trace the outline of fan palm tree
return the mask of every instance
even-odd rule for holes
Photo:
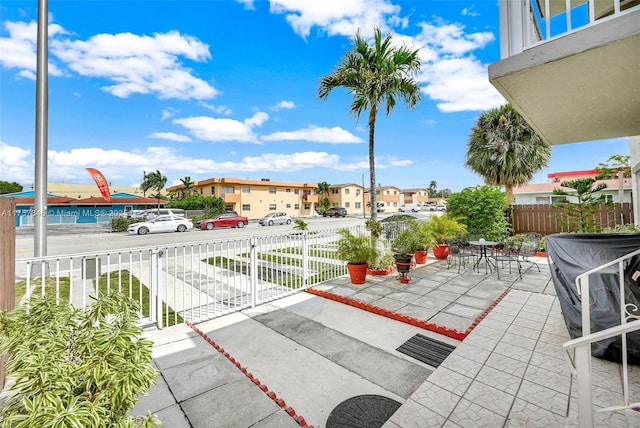
[[[398,98],[402,98],[407,106],[411,108],[415,107],[421,98],[419,84],[412,78],[420,71],[420,61],[417,50],[412,50],[405,46],[393,46],[391,33],[383,38],[379,28],[374,28],[373,47],[357,32],[352,41],[353,47],[344,55],[336,69],[330,74],[322,77],[318,91],[319,99],[326,100],[333,89],[340,87],[346,88],[353,97],[350,107],[350,114],[358,119],[363,112],[368,111],[370,183],[370,197],[371,207],[376,207],[374,142],[376,118],[379,110],[385,103],[387,116],[394,109]],[[378,212],[371,208],[371,218],[375,220]]]
[[[161,192],[164,188],[168,179],[158,170],[145,174],[144,179],[141,185],[142,190],[145,192],[149,190],[153,190],[157,191],[156,196],[158,200],[158,209],[160,208]]]
[[[480,115],[470,135],[466,157],[466,166],[483,177],[486,184],[505,187],[507,203],[513,204],[513,186],[523,185],[530,181],[535,173],[547,166],[551,155],[551,147],[542,140],[515,109],[509,103]]]

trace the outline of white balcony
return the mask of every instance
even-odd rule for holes
[[[636,135],[640,134],[640,0],[554,0],[522,1],[500,0],[501,52],[502,59],[489,67],[489,80],[501,93],[525,118],[544,139],[552,145]]]

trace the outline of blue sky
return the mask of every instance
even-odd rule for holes
[[[325,103],[316,97],[320,77],[333,71],[358,28],[367,36],[376,25],[393,34],[396,41],[420,49],[422,101],[413,111],[399,104],[389,117],[379,114],[376,129],[377,182],[402,188],[425,187],[435,180],[439,189],[458,190],[482,183],[482,178],[464,167],[468,136],[479,114],[506,102],[487,80],[487,65],[499,60],[498,1],[287,0],[71,1],[49,0],[49,87],[48,174],[50,182],[93,183],[85,167],[97,168],[114,185],[138,185],[144,172],[159,169],[172,185],[187,175],[194,181],[214,176],[296,182],[362,183],[363,174],[368,187],[368,155],[366,115],[357,120],[347,114],[351,98],[344,90],[336,89]],[[34,182],[36,33],[37,1],[4,1],[0,5],[0,180],[17,181],[28,188]],[[628,138],[554,146],[550,166],[536,175],[533,182],[545,182],[549,172],[591,169],[615,154],[629,154]]]

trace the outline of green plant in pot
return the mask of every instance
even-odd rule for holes
[[[341,229],[337,231],[341,238],[337,241],[337,254],[338,258],[347,262],[347,266],[350,276],[352,284],[364,284],[366,279],[366,273],[368,266],[368,261],[375,259],[378,255],[377,249],[372,245],[369,237],[365,235],[355,235],[347,229]]]
[[[414,254],[415,258],[417,264],[426,264],[428,250],[436,244],[436,241],[432,235],[428,221],[413,221],[409,223],[409,229],[414,235],[416,250]]]
[[[466,225],[460,222],[453,217],[446,215],[435,216],[434,214],[428,222],[428,226],[431,236],[435,240],[436,244],[433,248],[434,256],[438,259],[446,259],[449,253],[447,243],[466,233]]]
[[[415,252],[420,247],[413,231],[409,227],[407,229],[397,234],[391,244],[391,249],[394,255],[395,264],[399,274],[399,278],[403,282],[408,282],[408,278],[407,275],[411,268]],[[404,278],[407,281],[403,281]]]
[[[390,274],[394,272],[394,258],[392,253],[386,250],[384,250],[378,254],[376,258],[369,261],[367,273],[373,275],[385,275]]]

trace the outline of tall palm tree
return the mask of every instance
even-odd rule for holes
[[[151,172],[145,175],[141,187],[145,193],[147,190],[153,190],[158,191],[156,195],[158,200],[158,209],[160,208],[161,192],[164,188],[168,179],[158,170],[154,171],[156,172]]]
[[[373,47],[357,32],[352,41],[353,47],[344,55],[336,69],[330,74],[322,77],[318,91],[319,99],[326,100],[333,89],[340,87],[346,88],[353,98],[350,108],[350,115],[360,118],[361,113],[368,110],[369,145],[370,189],[371,217],[375,221],[377,217],[375,183],[376,185],[374,147],[375,125],[378,112],[382,103],[386,104],[386,112],[387,116],[395,107],[398,97],[402,98],[409,108],[415,107],[421,98],[419,84],[412,78],[420,71],[420,61],[417,50],[412,50],[405,46],[393,46],[391,33],[383,38],[379,28],[374,28]]]
[[[432,180],[429,185],[428,192],[429,190],[429,197],[434,197],[436,196],[437,188],[437,182],[434,180]]]
[[[185,176],[185,177],[180,179],[180,180],[184,186],[183,197],[184,198],[190,196],[191,196],[193,190],[194,182],[192,181],[191,180],[190,176]]]
[[[535,173],[547,166],[551,155],[551,147],[543,141],[514,108],[509,103],[480,115],[470,135],[468,145],[466,157],[466,166],[483,177],[487,185],[505,186],[506,198],[509,204],[513,204],[513,186],[523,185],[530,181]]]
[[[330,202],[329,200],[330,184],[325,181],[318,183],[318,187],[315,189],[315,193],[319,195],[324,197],[319,201],[318,206],[321,212],[325,211],[329,208]]]

